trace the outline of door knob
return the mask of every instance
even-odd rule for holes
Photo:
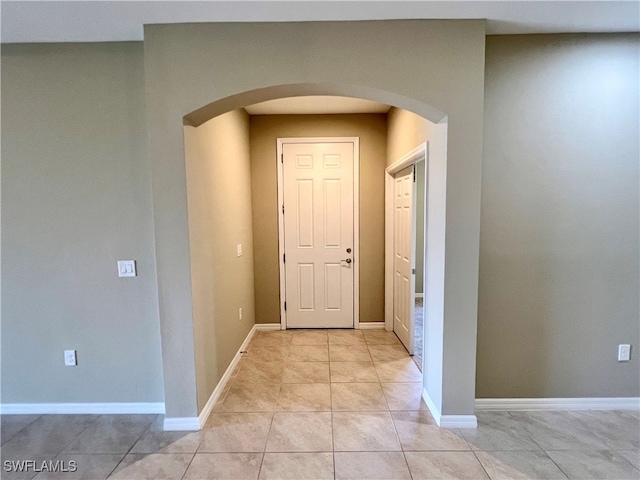
[[[347,262],[345,263],[350,264],[352,263],[352,259],[351,258],[347,258],[347,259],[340,260],[343,262]]]

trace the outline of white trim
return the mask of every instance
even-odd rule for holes
[[[279,323],[269,323],[265,324],[255,324],[253,328],[255,328],[255,330],[261,330],[265,331],[270,330],[280,330],[281,328],[281,324]]]
[[[427,390],[423,388],[422,397],[437,424],[440,425],[441,418],[441,414],[439,410],[428,394]]]
[[[199,430],[203,428],[216,402],[219,398],[231,375],[241,358],[242,352],[246,351],[248,345],[256,331],[277,330],[281,328],[280,324],[254,324],[234,357],[227,368],[198,417],[187,417],[165,418],[163,428],[166,431]],[[196,422],[198,426],[195,428]]]
[[[412,165],[422,160],[426,160],[427,153],[427,146],[428,142],[424,142],[413,149],[398,160],[386,168],[386,173],[392,176],[407,167]]]
[[[277,154],[276,158],[277,170],[277,195],[278,229],[279,281],[280,309],[281,329],[284,330],[287,328],[286,317],[286,312],[284,306],[284,302],[286,287],[285,266],[283,260],[283,253],[285,248],[284,235],[284,220],[282,210],[284,203],[284,186],[283,163],[281,160],[283,153],[283,145],[285,139],[277,138]]]
[[[422,397],[431,413],[437,425],[442,428],[477,428],[477,417],[474,415],[442,415],[430,397],[426,389],[423,389]]]
[[[383,322],[360,322],[358,328],[361,329],[372,329],[370,330],[377,329],[385,329],[385,323]]]
[[[257,330],[264,330],[279,329],[280,327],[277,323],[274,328],[273,324],[264,325],[268,328],[258,328],[258,324],[254,324],[250,330],[242,344],[222,376],[198,417],[200,428],[203,428],[215,404],[219,398],[226,384],[230,378],[234,370],[240,361],[242,354],[247,348],[249,343]]]
[[[442,428],[477,428],[477,417],[474,415],[442,415],[440,421],[439,426]]]
[[[360,329],[359,305],[360,279],[359,270],[360,258],[359,254],[360,250],[360,192],[359,188],[360,182],[360,171],[359,167],[360,163],[359,137],[351,137],[354,146],[353,171],[353,256],[354,260],[352,264],[354,270],[353,274],[354,278],[353,299],[353,325],[355,329]]]
[[[0,404],[0,414],[5,415],[32,414],[165,414],[165,404],[162,402],[154,403],[132,402],[130,403],[28,403]]]
[[[387,172],[385,174],[385,273],[384,289],[385,301],[385,308],[384,312],[385,318],[385,329],[388,331],[393,331],[393,288],[394,284],[393,279],[393,253],[394,231],[393,227],[394,223],[394,177]]]
[[[282,210],[284,185],[283,166],[280,160],[283,153],[283,144],[288,143],[353,143],[354,148],[353,169],[354,178],[353,187],[353,265],[354,284],[353,293],[353,328],[357,329],[361,328],[359,320],[359,287],[360,280],[359,276],[360,226],[359,175],[359,163],[360,159],[359,142],[359,137],[286,137],[277,139],[277,155],[276,159],[277,169],[278,252],[279,256],[280,294],[281,298],[285,298],[286,287],[284,262],[282,257],[284,250],[284,220]],[[285,330],[287,326],[286,321],[286,313],[284,309],[284,301],[281,301],[280,309],[281,329]]]
[[[420,292],[422,293],[415,293],[415,298],[424,298],[424,293]]]
[[[521,398],[475,399],[475,405],[476,411],[507,410],[640,410],[640,397],[590,397],[586,398]]]
[[[165,418],[163,426],[163,431],[197,431],[201,429],[200,421],[198,417],[176,417],[172,418]]]
[[[419,145],[385,169],[385,329],[393,332],[393,255],[394,211],[393,207],[394,201],[394,180],[393,175],[401,170],[422,160],[425,160],[425,183],[428,170],[428,141]],[[428,220],[429,219],[425,219],[425,231]],[[427,194],[425,189],[425,200]],[[426,272],[425,267],[422,272]],[[425,208],[425,217],[427,211]],[[424,256],[426,262],[426,253]]]

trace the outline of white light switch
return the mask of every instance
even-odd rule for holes
[[[137,276],[135,260],[127,260],[125,261],[118,261],[118,273],[119,277],[133,277]]]
[[[237,257],[241,257],[242,255],[242,244],[238,244],[237,247]]]
[[[619,362],[628,361],[630,360],[630,349],[631,345],[627,344],[621,344],[619,345],[618,354],[618,360]]]

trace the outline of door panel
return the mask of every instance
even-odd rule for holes
[[[413,355],[413,321],[415,296],[414,292],[415,278],[414,262],[415,252],[415,222],[414,167],[410,166],[397,173],[394,178],[394,296],[393,316],[394,331],[409,352]]]
[[[342,328],[353,327],[354,287],[353,264],[343,260],[353,259],[354,239],[353,223],[354,187],[354,144],[350,142],[322,143],[292,143],[283,143],[282,154],[284,216],[285,292],[287,326],[295,328]]]

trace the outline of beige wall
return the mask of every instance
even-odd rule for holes
[[[256,102],[294,94],[329,94],[359,96],[406,108],[438,122],[446,112],[449,123],[447,177],[439,180],[446,182],[447,250],[445,297],[448,320],[446,338],[445,364],[443,408],[444,413],[472,413],[474,409],[480,179],[482,151],[482,118],[484,91],[484,20],[426,21],[263,23],[240,23],[157,25],[145,26],[145,66],[151,167],[163,351],[164,374],[168,417],[189,417],[195,413],[195,381],[191,319],[191,293],[182,124],[185,116],[206,106],[209,114],[217,109],[219,113]]]
[[[434,125],[434,123],[425,118],[410,111],[404,109],[392,107],[388,113],[389,121],[389,131],[387,147],[387,166],[388,166],[399,160],[413,149],[431,138]]]
[[[2,296],[1,327],[2,403],[164,402],[151,191],[147,150],[142,44],[138,43],[2,45]],[[138,277],[118,278],[117,260],[137,260]],[[78,367],[64,367],[63,350],[77,349]]]
[[[253,223],[255,243],[256,319],[258,323],[280,323],[277,197],[276,142],[278,137],[360,137],[360,322],[384,321],[384,178],[386,138],[386,114],[354,114],[349,115],[268,115],[251,117],[251,164],[253,203]]]
[[[622,35],[576,35],[500,36],[487,38],[485,142],[483,167],[477,377],[477,397],[598,397],[639,395],[639,214],[639,65],[638,34]],[[617,345],[632,343],[632,361],[617,363]]]
[[[254,323],[253,238],[251,220],[251,189],[249,155],[249,115],[241,109],[215,118],[198,127],[185,126],[185,160],[187,181],[192,294],[198,413],[202,410]],[[237,256],[237,244],[242,244],[242,256]],[[243,308],[243,319],[239,319],[239,308]]]
[[[426,194],[426,230],[423,245],[423,260],[426,256],[426,270],[423,274],[424,294],[424,358],[423,362],[424,386],[428,396],[438,410],[442,412],[445,361],[452,361],[445,358],[445,286],[444,282],[446,255],[446,189],[448,128],[446,123],[435,124],[407,110],[392,108],[388,115],[388,126],[387,165],[393,164],[422,144],[427,143],[425,174],[427,178]],[[392,311],[387,305],[387,317],[392,317]],[[390,243],[393,238],[387,237]],[[388,292],[387,299],[391,296]]]
[[[434,131],[438,129],[438,125],[422,117],[404,109],[392,108],[389,113],[389,132],[387,150],[387,166],[397,161],[421,144],[429,141],[434,142]],[[417,216],[416,269],[416,292],[423,292],[424,234],[424,203],[422,200],[417,206],[416,212]],[[424,200],[424,188],[425,162],[420,162],[416,173],[418,182],[417,187],[418,198]],[[445,128],[441,124],[440,128]]]
[[[481,22],[415,22],[157,26],[146,29],[147,106],[141,44],[2,45],[2,402],[163,402],[157,305],[160,301],[168,416],[194,416],[233,348],[218,346],[208,352],[205,340],[213,328],[233,327],[229,333],[236,343],[246,325],[208,322],[217,305],[202,303],[217,271],[198,264],[191,269],[190,237],[206,227],[189,222],[183,137],[197,134],[183,128],[183,116],[208,103],[242,91],[292,82],[339,81],[334,93],[356,93],[416,110],[424,103],[448,114],[449,141],[445,125],[437,124],[431,139],[428,200],[429,230],[446,231],[447,266],[443,246],[428,241],[427,264],[438,275],[448,271],[446,286],[427,281],[425,320],[439,316],[447,322],[431,326],[439,344],[426,344],[432,358],[426,384],[442,371],[443,411],[469,413],[469,355],[475,356],[475,327],[473,311],[474,213],[478,203],[481,129],[484,36]],[[486,91],[480,272],[477,396],[638,396],[638,153],[638,35],[497,36],[487,38]],[[389,113],[389,164],[415,146],[418,137],[402,146],[399,109]],[[116,277],[115,260],[136,258],[140,275],[133,280]],[[244,119],[235,111],[226,124],[211,123],[234,139],[242,136]],[[229,235],[231,254],[220,261],[234,265],[235,244],[248,237],[242,228]],[[62,349],[78,349],[78,368],[62,367]],[[632,343],[632,362],[616,362],[618,343]],[[220,318],[238,318],[236,298]],[[192,242],[215,260],[214,250],[200,239]],[[158,274],[156,283],[152,206],[154,213]],[[247,151],[239,142],[229,146],[230,151]],[[153,206],[148,176],[150,169],[154,184]],[[437,122],[433,108],[422,113]]]

